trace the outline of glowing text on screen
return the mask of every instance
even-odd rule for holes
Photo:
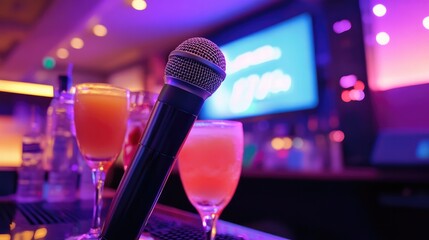
[[[226,67],[227,77],[217,91],[205,101],[199,118],[205,119],[232,119],[243,118],[310,109],[316,107],[318,103],[317,80],[312,22],[311,16],[307,14],[302,14],[228,43],[220,46],[226,58]]]
[[[255,74],[249,76],[238,80],[234,83],[229,104],[230,111],[234,113],[240,113],[244,112],[249,109],[252,104],[255,100],[263,100],[267,98],[271,94],[275,94],[287,91],[290,89],[292,80],[290,76],[284,73],[283,73],[281,69],[277,69],[272,72],[265,72],[262,76]]]
[[[234,59],[230,61],[228,60],[228,56],[226,56],[226,63],[228,67],[226,71],[227,74],[232,74],[239,71],[247,68],[253,66],[261,64],[267,62],[279,59],[281,56],[281,52],[280,48],[269,45],[265,45],[252,51],[244,52],[246,53],[241,54]]]

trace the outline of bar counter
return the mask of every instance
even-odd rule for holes
[[[13,239],[28,240],[33,239],[60,240],[72,236],[81,234],[87,232],[90,226],[92,211],[92,201],[88,200],[79,200],[68,203],[50,203],[46,202],[30,203],[16,203],[11,196],[0,198],[0,239]],[[195,214],[164,205],[158,204],[150,218],[148,223],[145,228],[145,232],[151,236],[143,239],[175,240],[176,239],[190,240],[194,239],[199,240],[203,239],[203,232],[199,216]],[[219,219],[216,240],[251,240],[255,239],[278,240],[285,239],[276,236],[221,220]],[[102,214],[104,220],[111,198],[106,198]]]
[[[429,168],[408,169],[366,168],[362,167],[342,170],[337,172],[298,172],[274,171],[243,171],[238,187],[233,198],[221,215],[222,219],[255,229],[292,239],[312,240],[317,239],[344,240],[379,239],[429,239],[429,234],[426,226],[429,219]],[[179,175],[173,172],[170,176],[159,202],[166,205],[192,212],[193,208],[187,198],[181,183]]]

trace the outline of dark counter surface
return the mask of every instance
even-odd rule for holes
[[[16,203],[12,197],[3,197],[0,201],[0,239],[21,239],[25,240],[30,239],[62,240],[74,235],[78,235],[84,233],[89,229],[92,212],[92,201],[88,200],[80,200],[68,203],[50,203],[46,202],[30,203]],[[181,239],[198,240],[202,239],[203,232],[200,220],[198,215],[160,204],[158,204],[150,218],[148,223],[145,228],[146,232],[150,233],[152,239],[168,240]],[[218,223],[218,237],[215,239],[224,240],[246,240],[259,239],[276,240],[285,239],[279,237],[224,221],[220,220]],[[110,200],[106,199],[102,214],[104,219],[107,212]]]

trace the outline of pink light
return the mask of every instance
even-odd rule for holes
[[[362,101],[365,97],[365,93],[363,91],[354,89],[350,91],[349,94],[350,99],[356,101]]]
[[[368,83],[371,90],[378,91],[383,91],[396,88],[425,84],[429,83],[429,37],[428,33],[429,27],[429,1],[415,0],[407,0],[405,5],[399,1],[391,1],[369,0],[369,10],[365,15],[368,24],[364,28],[366,36],[365,47],[367,61]],[[381,18],[377,17],[373,12],[372,7],[384,1],[389,12]],[[385,32],[376,38],[375,34]]]
[[[346,19],[343,20],[339,21],[338,21],[333,24],[333,30],[338,34],[345,32],[351,29],[351,25],[352,26],[350,21]]]
[[[348,75],[346,75],[341,77],[340,80],[340,86],[344,88],[348,88],[352,87],[356,84],[357,78],[357,76],[352,74]]]
[[[284,159],[288,157],[289,150],[288,152],[288,150],[280,149],[282,150],[278,150],[276,153],[277,157],[281,159]]]
[[[345,136],[344,132],[340,130],[334,130],[329,133],[329,137],[331,141],[336,142],[342,142],[344,140]]]
[[[362,81],[358,80],[358,82],[357,80],[354,86],[354,89],[363,91],[365,89],[365,85]]]
[[[350,91],[348,90],[344,90],[341,95],[341,97],[342,101],[347,102],[349,102],[353,99],[350,98]]]

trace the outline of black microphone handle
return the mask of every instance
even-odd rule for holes
[[[196,119],[204,101],[202,98],[176,87],[169,85],[164,85],[162,90],[152,112],[138,149],[133,161],[123,177],[118,188],[109,210],[100,238],[104,240],[129,239],[138,239],[141,232],[145,226],[156,204],[171,171],[177,155]]]

